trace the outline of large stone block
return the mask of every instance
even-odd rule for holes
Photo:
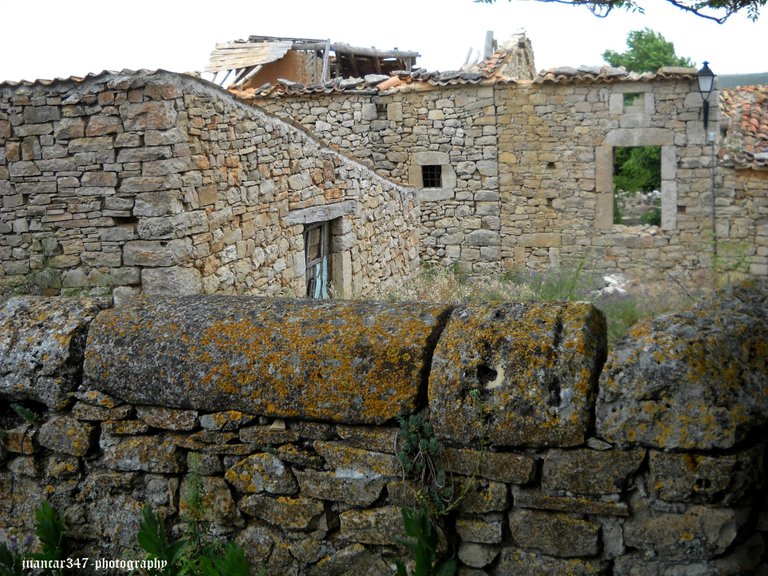
[[[536,549],[550,556],[565,558],[594,556],[599,552],[600,532],[600,523],[581,519],[567,514],[520,509],[513,509],[509,514],[509,522],[512,539],[515,544],[522,547]]]
[[[566,446],[582,444],[590,422],[598,376],[605,355],[606,343],[606,328],[604,315],[588,303],[508,303],[493,305],[465,305],[454,310],[440,338],[433,357],[429,386],[429,398],[433,424],[438,437],[465,445],[486,441],[495,446]]]
[[[141,297],[99,316],[91,326],[85,362],[85,384],[130,402],[211,411],[234,409],[254,414],[356,423],[382,423],[404,413],[413,412],[425,384],[431,350],[450,308],[443,305],[402,304],[394,305],[379,302],[279,300],[214,296],[182,297]]]
[[[580,450],[573,451],[553,450],[545,455],[542,473],[542,489],[549,491],[565,491],[574,493],[598,495],[605,494],[620,493],[627,487],[629,476],[635,473],[645,458],[645,450],[620,451],[616,450],[604,451]]]
[[[505,547],[502,551],[494,572],[498,576],[531,576],[554,575],[583,576],[597,576],[605,574],[606,564],[599,560],[587,560],[572,558],[565,559],[549,556],[535,551],[512,547]]]
[[[668,560],[689,561],[709,559],[723,554],[737,539],[748,517],[747,510],[739,510],[691,505],[681,513],[670,513],[656,512],[642,505],[634,505],[633,515],[624,522],[624,534],[625,544],[629,547],[646,552],[650,556]]]
[[[636,325],[611,353],[600,379],[600,390],[596,410],[598,435],[609,441],[623,444],[634,443],[668,450],[730,448],[745,439],[751,431],[765,425],[768,416],[768,283],[755,281],[750,286],[736,287],[683,313],[670,314]]]
[[[10,400],[32,400],[41,402],[52,408],[60,408],[68,402],[68,395],[76,389],[80,381],[88,325],[105,304],[94,299],[78,298],[15,297],[0,307],[0,397]]]

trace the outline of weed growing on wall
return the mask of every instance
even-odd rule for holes
[[[421,414],[398,418],[400,426],[397,438],[396,454],[404,477],[414,480],[416,484],[416,501],[418,507],[427,510],[432,516],[443,516],[455,508],[460,503],[461,495],[457,490],[449,472],[445,468],[444,446],[435,438],[432,426],[422,412]]]
[[[203,503],[202,492],[202,478],[197,461],[193,458],[186,478],[188,489],[182,507],[186,511],[181,515],[184,523],[183,537],[174,542],[168,541],[163,524],[148,505],[142,510],[142,520],[138,536],[139,543],[149,559],[162,561],[163,569],[147,571],[148,576],[182,576],[186,575],[215,576],[250,576],[250,563],[241,548],[232,542],[224,543],[218,539],[211,538],[205,528],[203,519],[207,511]],[[261,576],[266,572],[262,569]]]
[[[13,545],[9,547],[4,543],[0,543],[0,576],[18,576],[31,573],[30,567],[25,566],[25,562],[34,561],[45,562],[62,560],[66,558],[65,545],[66,530],[59,513],[45,500],[35,511],[35,521],[36,533],[41,545],[40,552],[32,553],[17,549]],[[44,569],[37,572],[46,576],[62,575],[71,573],[63,569]],[[28,540],[25,547],[31,545]]]
[[[398,542],[412,552],[415,563],[413,572],[409,574],[404,564],[396,560],[397,576],[453,576],[457,569],[457,562],[453,559],[441,560],[438,555],[439,533],[428,513],[421,509],[403,508],[402,513],[406,534],[411,537],[412,541],[397,540]]]
[[[397,540],[412,553],[415,562],[414,569],[410,576],[453,576],[457,568],[456,560],[442,559],[438,553],[439,533],[436,520],[447,515],[456,508],[473,485],[472,481],[464,482],[462,490],[458,490],[450,472],[446,467],[445,449],[435,436],[433,429],[424,412],[398,419],[400,425],[395,451],[405,479],[410,479],[416,483],[415,506],[401,509],[406,534],[414,540],[408,541]],[[409,576],[405,565],[397,560],[397,576]]]

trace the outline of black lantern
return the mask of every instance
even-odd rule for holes
[[[703,103],[703,117],[705,134],[707,132],[709,111],[709,98],[713,88],[715,75],[708,66],[708,62],[704,61],[703,66],[699,71],[697,76],[699,91],[702,95]]]

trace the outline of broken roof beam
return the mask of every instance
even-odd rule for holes
[[[337,54],[353,54],[359,56],[366,56],[376,58],[401,58],[414,59],[420,57],[420,53],[413,51],[407,51],[395,49],[391,50],[379,50],[374,47],[370,48],[354,47],[344,43],[332,43],[330,49]]]

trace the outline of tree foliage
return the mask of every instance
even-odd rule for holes
[[[623,66],[629,71],[640,72],[654,72],[663,66],[672,66],[693,67],[694,63],[691,59],[676,55],[673,43],[667,40],[659,33],[647,28],[629,32],[627,39],[627,50],[621,53],[611,50],[603,51],[602,58],[611,65],[616,67]]]
[[[670,4],[679,9],[702,18],[720,23],[724,23],[728,18],[737,13],[745,13],[753,22],[758,18],[760,9],[765,5],[767,0],[665,0]],[[555,3],[586,7],[596,16],[602,18],[607,17],[614,9],[625,10],[633,12],[643,13],[644,9],[637,0],[536,0],[543,2]],[[496,0],[473,0],[479,3],[495,3]]]

